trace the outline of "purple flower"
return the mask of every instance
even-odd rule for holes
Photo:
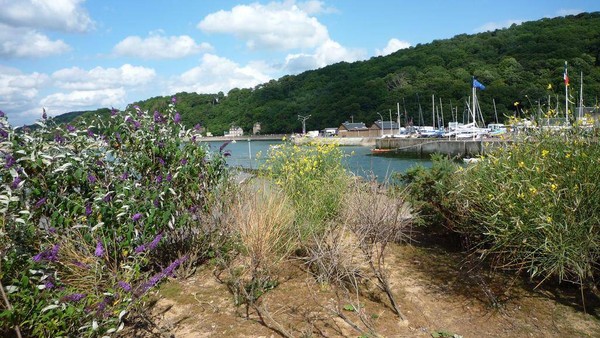
[[[0,136],[4,139],[8,137],[8,132],[1,128],[0,129]]]
[[[107,203],[111,201],[112,199],[112,194],[113,193],[109,192],[103,197],[103,202]]]
[[[102,243],[99,239],[97,242],[96,248],[94,253],[96,257],[100,257],[104,255],[104,248]]]
[[[227,151],[222,152],[222,154],[224,157],[228,157],[231,156],[231,152],[229,150],[225,150]]]
[[[42,119],[46,120],[47,118],[47,114],[45,108],[43,108],[43,110]]]
[[[52,227],[51,227],[47,229],[49,233],[54,234],[56,234],[56,228]]]
[[[92,207],[90,203],[87,203],[85,207],[85,213],[86,217],[92,214]]]
[[[194,127],[194,128],[196,131],[200,131],[201,127],[201,125],[200,124],[196,124]]]
[[[13,180],[10,186],[13,190],[17,189],[22,180],[21,180],[20,176],[16,176]]]
[[[157,247],[158,244],[163,237],[162,233],[159,233],[152,241],[148,246],[147,245],[148,250],[152,250]]]
[[[87,130],[87,135],[90,137],[94,137],[94,133],[89,127]]]
[[[118,110],[113,107],[111,107],[111,116],[115,116],[118,112]]]
[[[154,111],[153,118],[155,123],[160,123],[164,122],[164,118],[158,111]]]
[[[157,209],[160,205],[160,202],[158,198],[156,198],[155,200],[154,198],[153,204]]]
[[[10,153],[6,153],[5,155],[5,159],[6,163],[5,164],[5,168],[11,168],[15,163],[16,165],[16,161],[15,159]]]
[[[134,251],[137,254],[144,252],[146,249],[146,245],[144,244],[137,246]]]
[[[141,213],[137,213],[132,216],[132,220],[135,222],[139,221],[141,219],[142,215]]]
[[[60,248],[60,246],[59,244],[55,244],[50,251],[48,258],[49,261],[56,261],[58,258],[58,252]]]
[[[94,184],[96,181],[96,177],[92,174],[88,174],[87,178],[90,184]]]
[[[120,178],[123,180],[127,180],[129,178],[129,174],[128,172],[124,172],[121,176]]]
[[[171,182],[173,178],[172,174],[170,173],[168,173],[166,179],[168,182]]]
[[[64,138],[59,134],[55,134],[54,137],[54,141],[57,143],[62,144],[64,142]]]
[[[4,112],[0,110],[0,117],[5,117],[5,113]]]
[[[41,252],[33,257],[33,261],[38,262],[43,261],[41,260],[56,261],[58,258],[58,252],[60,248],[60,244],[54,244],[52,248]]]
[[[140,128],[141,127],[141,123],[137,121],[133,120],[135,121],[133,121],[134,127],[136,130]]]
[[[45,289],[50,289],[54,287],[54,285],[51,281],[47,279],[44,283]]]
[[[69,132],[73,132],[77,129],[73,126],[68,124],[66,127],[67,131]]]
[[[63,301],[68,302],[78,302],[87,296],[86,295],[86,294],[77,293],[73,293],[73,294],[68,295],[63,298]]]
[[[188,162],[187,158],[184,158],[180,160],[180,162],[182,165],[186,165]]]
[[[159,164],[163,166],[165,165],[165,161],[160,157],[156,158],[158,159]]]
[[[174,117],[174,122],[176,123],[180,123],[181,121],[181,116],[179,112],[176,112],[175,116]]]
[[[36,202],[34,207],[37,208],[38,208],[45,204],[47,199],[46,197],[40,199]]]
[[[128,292],[130,292],[132,288],[131,285],[123,281],[120,281],[117,283],[119,287],[120,287],[124,290]]]
[[[156,180],[157,185],[158,184],[162,183],[163,179],[162,175],[158,175],[155,180]]]
[[[122,143],[122,139],[120,133],[117,132],[115,135],[118,142],[121,143]]]
[[[175,103],[176,105],[177,99],[174,95],[171,99],[171,101],[174,105]]]
[[[99,159],[97,160],[96,161],[96,165],[102,167],[106,164],[101,160]]]
[[[220,146],[219,151],[220,152],[222,152],[228,144],[232,142],[231,140],[225,142]]]

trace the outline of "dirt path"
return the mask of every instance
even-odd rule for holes
[[[136,332],[136,336],[181,337],[280,337],[283,330],[295,337],[358,337],[362,334],[347,323],[352,323],[362,330],[386,337],[576,337],[597,336],[600,331],[600,313],[588,314],[536,292],[519,280],[500,275],[471,271],[461,266],[462,256],[433,248],[425,248],[404,245],[391,247],[389,253],[390,279],[397,301],[408,320],[402,321],[392,312],[387,299],[374,285],[361,285],[362,294],[341,296],[330,286],[316,284],[313,277],[294,263],[283,273],[285,277],[277,287],[261,297],[263,312],[270,314],[262,320],[279,331],[267,328],[253,310],[246,319],[245,306],[235,307],[233,297],[225,285],[217,281],[209,267],[199,270],[193,277],[183,281],[173,280],[163,285],[156,295],[156,301],[150,314],[155,326]],[[350,305],[361,308],[365,314],[362,321]],[[563,299],[573,298],[576,293],[563,295]],[[336,308],[347,321],[334,314]]]

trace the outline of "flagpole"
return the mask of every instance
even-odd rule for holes
[[[568,85],[569,83],[567,69],[567,61],[565,61],[564,79],[565,81],[565,121],[567,125],[568,123]]]

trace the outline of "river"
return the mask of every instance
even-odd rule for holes
[[[404,172],[411,167],[415,165],[420,164],[426,167],[430,167],[432,162],[428,159],[414,158],[391,156],[371,155],[371,147],[355,146],[342,146],[341,148],[347,156],[344,159],[345,164],[350,171],[359,176],[369,178],[375,176],[379,182],[383,182],[387,180],[393,172]],[[226,159],[229,166],[256,169],[263,163],[270,146],[280,144],[282,141],[259,141],[238,140],[234,143],[229,143],[224,150],[229,150],[232,155]],[[218,141],[207,142],[213,151],[217,151],[224,142]]]

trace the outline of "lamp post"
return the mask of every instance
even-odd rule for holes
[[[304,116],[298,115],[298,120],[302,121],[302,134],[305,135],[306,133],[306,129],[305,124],[306,126],[306,120],[310,118],[311,116],[312,115]]]
[[[381,126],[381,134],[382,138],[384,133],[383,132],[384,129],[383,120],[383,119],[382,115],[378,112],[377,114],[380,116]]]

